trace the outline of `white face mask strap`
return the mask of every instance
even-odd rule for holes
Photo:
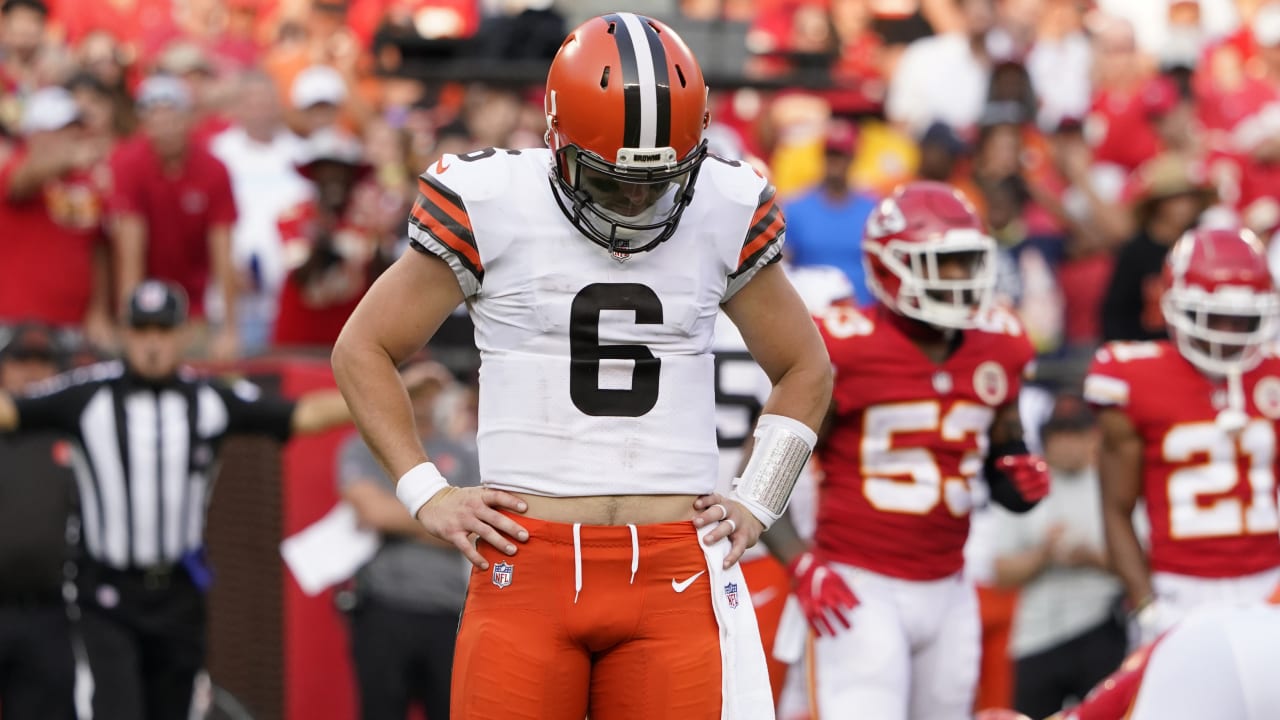
[[[816,433],[806,425],[792,418],[766,413],[760,416],[754,434],[755,442],[750,459],[740,478],[736,479],[731,497],[745,506],[767,528],[784,514],[796,482],[816,443]]]

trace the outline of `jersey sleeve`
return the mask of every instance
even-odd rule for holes
[[[736,268],[729,274],[728,282],[723,300],[726,301],[739,291],[762,268],[780,259],[785,238],[785,221],[781,207],[776,201],[774,186],[766,182],[760,193],[737,259]]]
[[[1109,343],[1096,352],[1084,380],[1083,393],[1085,400],[1095,407],[1102,408],[1110,407],[1119,408],[1128,408],[1130,400],[1130,382],[1124,369],[1122,359],[1117,355],[1123,355],[1117,343]]]
[[[52,431],[74,434],[78,432],[80,416],[98,383],[77,382],[73,373],[66,373],[35,385],[28,393],[13,398],[18,417],[18,428],[23,431]]]
[[[440,167],[447,171],[458,158],[446,155],[441,161],[419,177],[418,187],[419,193],[410,213],[409,228],[410,246],[417,251],[437,256],[446,262],[453,271],[466,297],[472,297],[480,291],[484,273],[484,268],[469,215],[461,195],[449,187],[440,177]]]
[[[271,436],[282,442],[288,440],[292,433],[292,421],[296,403],[280,397],[263,395],[260,389],[252,383],[241,380],[228,385],[221,383],[211,383],[212,387],[224,403],[227,413],[226,433],[230,435],[247,434]]]

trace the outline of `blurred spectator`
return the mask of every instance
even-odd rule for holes
[[[0,124],[11,130],[16,130],[22,111],[20,100],[35,90],[39,84],[37,76],[40,52],[43,46],[48,9],[43,0],[5,0],[0,6],[0,90],[3,94],[5,103],[0,104]]]
[[[237,310],[241,348],[245,354],[261,352],[269,345],[277,311],[277,301],[286,273],[283,247],[278,224],[284,213],[309,198],[310,186],[297,171],[296,164],[303,154],[303,142],[287,128],[275,85],[264,73],[246,72],[236,82],[235,124],[210,140],[210,152],[225,165],[230,177],[238,217],[232,230],[232,261],[239,280],[239,306]]]
[[[351,613],[351,652],[360,689],[361,720],[403,720],[411,704],[420,704],[427,718],[448,718],[451,674],[458,619],[466,592],[468,565],[454,547],[429,535],[396,498],[394,486],[358,434],[353,434],[340,448],[336,475],[342,497],[354,507],[361,524],[380,533],[384,541],[374,558],[357,573],[355,581],[355,605]],[[424,449],[436,464],[444,463],[459,487],[480,485],[478,462],[474,450],[453,441],[437,428],[441,411],[435,400],[456,384],[449,371],[437,363],[427,362],[405,369],[406,382],[417,384],[411,395],[415,424]]]
[[[1039,434],[1054,485],[1049,495],[1032,511],[1018,516],[996,508],[994,536],[998,545],[994,576],[1000,587],[1021,588],[1009,650],[1015,661],[1015,708],[1036,719],[1055,713],[1069,700],[1081,701],[1091,688],[1120,664],[1127,650],[1126,628],[1115,611],[1123,587],[1110,572],[1105,554],[1098,475],[1094,464],[1100,438],[1093,415],[1081,397],[1060,394]]]
[[[1137,53],[1132,24],[1119,18],[1102,17],[1095,30],[1093,52],[1093,99],[1086,132],[1092,143],[1097,161],[1116,164],[1131,171],[1160,151],[1159,139],[1151,122],[1142,92],[1150,75],[1150,68]]]
[[[927,37],[913,42],[903,54],[890,81],[885,113],[891,121],[905,125],[913,135],[921,134],[933,121],[942,121],[958,128],[969,128],[979,119],[987,95],[990,59],[986,44],[987,37],[995,22],[994,0],[959,0],[964,19],[964,30]]]
[[[919,140],[920,159],[917,173],[920,179],[951,183],[956,179],[957,165],[966,154],[968,149],[965,143],[949,125],[941,122],[935,122],[929,126]]]
[[[1040,100],[1038,119],[1039,126],[1047,131],[1056,127],[1066,118],[1082,118],[1089,111],[1091,91],[1089,77],[1092,54],[1089,38],[1084,31],[1083,17],[1084,3],[1079,0],[1045,0],[1039,21],[1035,42],[1026,59],[1027,69]]]
[[[112,127],[115,136],[120,139],[131,135],[136,128],[137,122],[133,100],[126,83],[126,77],[129,58],[113,37],[105,31],[95,31],[84,38],[77,46],[77,58],[84,72],[97,79],[110,95],[113,107]]]
[[[550,0],[506,0],[501,7],[501,11],[483,20],[475,38],[476,43],[470,54],[481,58],[507,60],[550,60],[560,48],[568,31],[563,15],[555,8]]]
[[[866,220],[876,203],[875,198],[852,189],[848,181],[854,149],[857,143],[857,130],[851,123],[835,120],[828,128],[824,143],[824,175],[819,186],[786,203],[784,209],[787,221],[789,259],[795,266],[824,265],[836,267],[845,272],[853,286],[856,301],[861,305],[869,305],[873,299],[865,279],[860,250],[863,230]]]
[[[106,247],[102,241],[102,191],[93,178],[93,169],[105,159],[107,147],[102,140],[86,137],[77,103],[66,90],[54,87],[37,90],[25,105],[21,124],[22,142],[0,169],[0,222],[5,238],[0,248],[0,325],[33,318],[74,333],[83,327],[95,342],[109,343],[111,329]],[[45,272],[33,272],[33,268],[50,268]]]
[[[1132,199],[1138,231],[1119,251],[1102,307],[1103,340],[1154,340],[1168,337],[1159,303],[1162,290],[1161,275],[1165,256],[1169,248],[1182,234],[1196,225],[1201,215],[1213,202],[1215,193],[1181,155],[1162,155],[1145,164],[1137,171]]]
[[[192,125],[192,142],[206,147],[211,138],[231,125],[231,120],[221,112],[221,102],[217,70],[202,48],[192,41],[184,40],[169,45],[157,60],[156,69],[158,73],[178,78],[186,83],[192,97],[191,121]]]
[[[105,142],[110,146],[114,146],[118,131],[116,108],[113,95],[97,76],[84,71],[78,71],[67,80],[66,87],[74,99],[79,109],[86,136]]]
[[[279,220],[287,277],[281,290],[273,343],[278,346],[329,346],[334,342],[350,314],[372,281],[376,270],[386,266],[386,256],[390,254],[386,236],[369,226],[378,213],[369,214],[356,200],[370,198],[357,192],[360,185],[369,182],[370,166],[357,139],[333,130],[324,130],[309,138],[299,172],[314,185],[314,198],[290,210]]]
[[[0,703],[6,720],[67,720],[73,717],[74,666],[70,623],[63,591],[73,538],[69,537],[68,520],[75,500],[69,445],[50,432],[22,436],[0,435],[0,466],[5,470],[0,482],[0,619]],[[32,323],[15,328],[0,348],[0,390],[13,394],[25,393],[54,375],[60,367],[60,353],[50,328]]]
[[[314,65],[297,74],[292,84],[289,95],[292,107],[296,114],[296,126],[299,134],[305,137],[322,130],[338,128],[342,107],[349,95],[346,83],[341,75],[333,68],[322,65]]]
[[[121,298],[128,297],[145,276],[174,281],[186,291],[191,303],[191,313],[198,326],[197,350],[220,360],[237,357],[239,341],[236,327],[237,281],[231,261],[231,228],[237,217],[228,171],[208,150],[191,142],[191,94],[180,80],[156,74],[143,82],[138,90],[138,106],[142,124],[142,133],[119,146],[112,159],[113,193],[110,201],[117,262],[115,287]],[[215,333],[210,329],[204,303],[211,284],[222,313],[221,324]]]

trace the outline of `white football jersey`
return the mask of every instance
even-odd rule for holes
[[[421,176],[409,228],[412,247],[447,261],[464,292],[481,358],[477,444],[485,486],[549,496],[641,494],[703,494],[711,491],[718,476],[712,340],[720,306],[781,253],[784,224],[770,185],[749,166],[712,157],[702,164],[693,198],[673,236],[653,250],[619,259],[580,233],[559,208],[550,177],[553,161],[550,150],[483,150],[460,156],[447,155]]]

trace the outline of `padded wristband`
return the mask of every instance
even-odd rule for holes
[[[759,416],[754,434],[755,444],[749,461],[740,478],[736,480],[731,498],[741,503],[768,529],[785,511],[796,482],[817,441],[816,433],[806,425],[792,418],[771,414]]]
[[[415,466],[401,476],[396,485],[396,493],[397,497],[415,519],[419,510],[433,497],[440,491],[450,486],[432,462],[428,461]]]

